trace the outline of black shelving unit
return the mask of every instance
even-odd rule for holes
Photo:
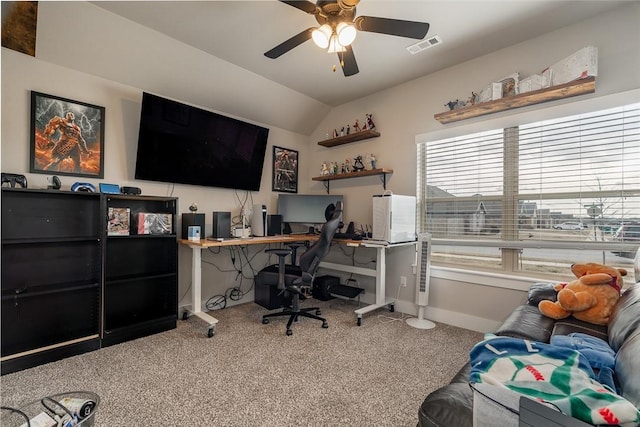
[[[102,237],[99,194],[55,191],[2,188],[2,226],[1,287],[2,291],[1,334],[1,373],[5,374],[100,348],[101,313],[100,309],[102,266]]]
[[[102,210],[105,214],[103,225],[105,239],[103,308],[104,316],[102,336],[102,345],[107,346],[159,332],[175,328],[177,323],[177,243],[176,226],[177,198],[165,197],[110,195],[103,195],[103,203]],[[138,217],[139,213],[158,213],[171,215],[171,231],[167,234],[138,234]],[[130,208],[129,235],[107,236],[107,213],[109,208]]]

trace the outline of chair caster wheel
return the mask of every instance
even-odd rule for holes
[[[392,304],[390,304],[389,307],[389,311],[393,313],[395,310],[395,306]]]
[[[286,335],[289,336],[293,335],[292,334],[292,330],[291,329],[287,329],[286,331]]]
[[[361,326],[362,322],[362,318],[357,318],[357,326]]]
[[[210,338],[214,336],[214,332],[213,328],[210,328],[209,327],[207,335],[209,339]]]
[[[183,321],[188,319],[188,312],[186,311],[184,311],[182,315],[182,319]]]
[[[322,315],[321,314],[321,310],[316,310],[315,314],[318,316]]]
[[[269,319],[265,318],[263,318],[262,321],[263,324],[267,324],[269,323]]]
[[[330,327],[329,326],[327,322],[323,322],[322,324],[322,328],[326,329],[326,328]]]

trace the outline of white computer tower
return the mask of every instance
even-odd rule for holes
[[[262,204],[254,204],[252,213],[251,222],[251,232],[253,236],[267,236],[267,206]]]
[[[372,238],[390,243],[396,243],[412,241],[416,240],[416,196],[390,195],[377,195],[373,196],[373,211]]]

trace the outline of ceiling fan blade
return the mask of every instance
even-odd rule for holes
[[[273,59],[277,58],[310,39],[314,28],[312,27],[303,31],[287,40],[270,50],[264,53],[266,57]]]
[[[379,33],[410,38],[417,39],[423,39],[429,30],[429,24],[421,22],[393,19],[365,16],[361,16],[355,19],[354,23],[357,29],[362,31]]]
[[[303,11],[310,14],[315,14],[317,8],[316,4],[308,1],[303,0],[301,1],[295,1],[279,0],[282,2]]]
[[[344,76],[348,77],[359,73],[359,69],[351,46],[346,46],[346,51],[337,53],[343,70]]]

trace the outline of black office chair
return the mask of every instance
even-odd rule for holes
[[[342,204],[339,200],[331,217],[322,227],[319,239],[312,244],[300,257],[299,264],[300,274],[291,274],[291,270],[285,268],[285,258],[293,253],[291,249],[267,249],[266,252],[275,254],[279,257],[278,280],[278,291],[291,295],[291,306],[283,308],[281,312],[267,314],[263,316],[262,323],[267,325],[271,317],[290,316],[285,330],[287,335],[292,335],[291,324],[300,317],[305,317],[322,321],[322,328],[328,328],[327,320],[319,316],[321,313],[319,307],[300,308],[300,298],[302,294],[302,287],[311,286],[321,260],[329,252],[332,239],[337,230],[342,218]],[[273,272],[261,272],[257,274],[273,274]]]

